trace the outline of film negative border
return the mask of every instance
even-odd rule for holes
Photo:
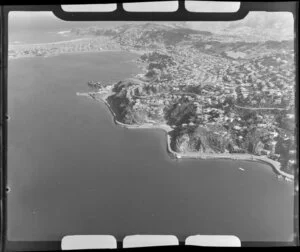
[[[145,20],[157,21],[230,21],[244,18],[250,11],[268,11],[272,12],[283,11],[293,12],[295,28],[298,28],[298,23],[299,3],[295,1],[285,2],[276,2],[272,1],[258,2],[241,2],[241,6],[239,11],[235,13],[192,13],[185,10],[184,1],[179,1],[179,9],[175,12],[169,12],[151,13],[145,12],[139,13],[132,13],[126,12],[123,8],[122,3],[118,3],[115,11],[107,13],[100,13],[78,12],[74,13],[66,12],[61,8],[60,4],[71,4],[75,1],[60,1],[56,3],[52,0],[51,2],[59,5],[13,5],[17,3],[11,0],[8,5],[0,7],[0,42],[1,46],[0,57],[0,97],[0,125],[1,129],[0,134],[0,158],[1,156],[0,171],[1,184],[0,193],[1,199],[0,203],[1,211],[0,225],[1,241],[1,251],[5,251],[8,248],[15,250],[20,250],[20,247],[25,250],[55,250],[59,249],[60,243],[56,241],[50,242],[7,242],[6,232],[7,202],[6,192],[7,170],[7,90],[8,32],[8,15],[10,11],[51,11],[59,18],[68,21],[79,21],[83,20],[90,21],[147,21]],[[293,245],[299,245],[299,241],[298,192],[295,191],[295,201],[294,218],[295,228]],[[296,97],[298,97],[299,87],[299,63],[298,58],[299,54],[298,47],[298,35],[297,32],[295,37],[296,83]],[[256,243],[250,242],[242,242],[242,246],[290,246],[290,243],[280,242],[260,242]],[[299,160],[299,134],[296,130],[297,147],[297,160]],[[298,186],[299,171],[297,170],[295,176],[295,186]],[[296,128],[299,129],[298,112],[296,114]],[[99,3],[99,1],[86,1],[85,4],[90,3]],[[299,108],[299,100],[296,99],[297,112]],[[115,3],[112,1],[101,1],[101,3]],[[120,1],[123,2],[141,2],[139,1]]]

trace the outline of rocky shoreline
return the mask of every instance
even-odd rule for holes
[[[167,141],[167,151],[171,158],[182,159],[204,159],[202,160],[211,159],[222,159],[239,160],[246,161],[259,162],[270,165],[274,171],[278,176],[281,176],[287,180],[292,181],[294,180],[294,175],[286,173],[280,169],[280,163],[278,162],[263,156],[258,156],[250,154],[233,154],[223,153],[219,154],[213,153],[215,154],[195,153],[179,153],[172,150],[171,145],[171,138],[168,133],[173,130],[169,125],[165,124],[158,124],[150,123],[139,125],[129,124],[125,124],[121,122],[116,119],[116,115],[111,106],[107,100],[108,97],[114,94],[111,90],[106,92],[102,92],[98,93],[97,92],[85,93],[77,93],[77,95],[84,96],[89,96],[96,100],[104,103],[110,111],[113,117],[113,120],[115,124],[128,129],[159,129],[163,130],[166,134]]]

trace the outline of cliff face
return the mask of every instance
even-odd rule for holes
[[[135,96],[136,90],[142,89],[144,83],[136,79],[131,78],[123,81],[118,82],[114,87],[113,90],[115,93],[108,98],[108,101],[113,108],[116,114],[117,120],[124,123],[129,124],[140,124],[146,122],[148,118],[146,111],[142,109],[134,108],[135,101],[132,98],[134,94]]]
[[[175,139],[175,151],[181,153],[195,152],[204,153],[216,153],[209,145],[207,142],[206,138],[202,135],[195,135],[183,134],[183,135]]]
[[[201,126],[196,126],[194,127],[179,127],[174,130],[171,134],[172,138],[171,146],[176,152],[183,153],[192,152],[207,153],[223,153],[230,150],[233,145],[229,137],[224,137],[219,133],[222,131],[217,132],[213,129],[208,129]]]

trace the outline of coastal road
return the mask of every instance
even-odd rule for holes
[[[289,110],[289,108],[268,108],[270,107],[264,108],[265,107],[261,108],[245,107],[237,105],[235,105],[235,107],[243,109],[254,110],[278,110],[282,111]]]

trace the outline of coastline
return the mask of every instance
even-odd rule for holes
[[[86,37],[88,38],[81,38],[66,40],[56,41],[52,42],[38,43],[31,43],[33,44],[29,43],[27,44],[25,43],[11,44],[11,46],[23,47],[30,46],[43,46],[54,45],[68,43],[76,42],[80,41],[89,40],[90,38]]]
[[[178,159],[190,158],[197,159],[224,159],[239,160],[252,161],[264,163],[270,165],[275,172],[280,175],[288,179],[294,180],[294,175],[286,173],[280,169],[280,163],[264,156],[258,156],[250,154],[237,154],[239,153],[230,154],[224,153],[220,154],[190,153],[179,153],[172,150],[171,145],[171,138],[168,133],[173,130],[169,125],[165,124],[146,123],[133,125],[129,124],[125,124],[117,120],[117,116],[111,105],[107,99],[110,95],[114,94],[109,91],[104,96],[99,99],[97,97],[93,97],[90,93],[77,93],[77,95],[81,95],[90,96],[95,99],[99,101],[103,101],[109,109],[113,116],[113,120],[115,124],[128,129],[160,129],[165,131],[167,140],[167,151],[171,157]],[[110,49],[106,49],[81,51],[74,51],[70,52],[66,51],[52,52],[50,51],[45,54],[41,55],[32,54],[26,55],[9,56],[10,60],[22,58],[40,57],[44,58],[58,56],[64,54],[74,54],[110,52],[126,52],[133,53],[141,55],[149,51],[132,49],[121,47],[122,48]],[[47,46],[63,44],[68,43],[72,43],[92,39],[90,38],[83,38],[79,39],[76,39],[61,41],[47,43],[31,44],[23,44],[11,45],[15,47],[38,46]],[[239,108],[246,109],[250,108],[237,106]],[[270,109],[268,108],[258,108],[261,109]],[[281,108],[275,108],[281,110]]]
[[[15,57],[9,56],[8,59],[11,60],[15,60],[23,58],[36,58],[34,57],[45,58],[52,57],[69,54],[71,55],[74,54],[78,54],[93,53],[110,52],[124,52],[124,50],[118,49],[113,50],[111,49],[107,50],[103,49],[102,50],[96,51],[85,51],[67,52],[63,52],[55,53],[47,55],[40,55],[42,56],[36,55],[19,55]],[[133,51],[128,51],[126,52],[133,53],[137,53]]]
[[[156,124],[150,123],[139,125],[135,125],[125,124],[121,122],[116,119],[116,115],[112,108],[107,100],[107,98],[113,94],[113,92],[109,91],[105,93],[99,93],[104,96],[96,97],[90,93],[83,94],[82,93],[78,95],[85,96],[89,96],[97,101],[103,102],[107,107],[110,111],[112,115],[114,123],[119,126],[129,129],[159,129],[164,131],[166,135],[166,143],[167,151],[171,158],[182,159],[200,159],[204,160],[211,159],[223,159],[248,161],[257,162],[263,163],[271,166],[274,172],[278,175],[280,175],[288,180],[294,181],[294,175],[286,173],[280,169],[280,162],[270,159],[265,156],[258,156],[250,154],[231,154],[223,153],[219,154],[213,153],[215,154],[195,153],[179,153],[172,150],[171,145],[171,138],[168,133],[173,130],[169,125],[165,124]]]
[[[135,54],[139,55],[143,55],[143,54],[148,52],[149,51],[141,50],[128,49],[124,48],[108,49],[92,50],[74,51],[68,52],[70,51],[64,51],[52,52],[51,49],[47,48],[48,52],[42,55],[30,54],[24,55],[26,54],[19,54],[15,56],[9,55],[8,54],[8,59],[10,60],[24,58],[42,57],[43,58],[58,56],[64,54],[77,54],[90,53],[111,52],[126,52]],[[85,38],[82,39],[65,41],[61,41],[49,43],[37,44],[27,44],[23,45],[21,44],[15,45],[11,45],[12,47],[16,46],[20,47],[25,46],[49,46],[54,45],[63,44],[67,42],[75,42],[84,40],[88,40]],[[14,48],[10,48],[9,50],[13,49]]]

